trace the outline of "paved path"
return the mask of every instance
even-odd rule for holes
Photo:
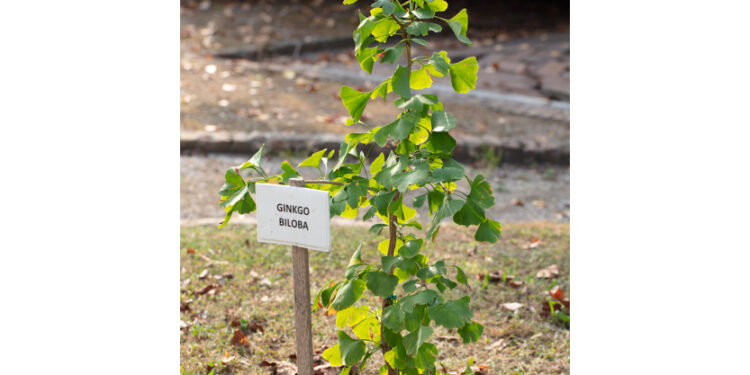
[[[488,215],[503,222],[533,221],[538,220],[569,221],[570,210],[569,203],[569,169],[560,167],[540,168],[523,168],[503,166],[493,168],[477,166],[468,169],[469,175],[484,174],[493,186],[496,203]],[[223,218],[223,210],[219,206],[217,193],[223,183],[223,177],[226,169],[246,161],[247,157],[217,154],[210,154],[203,156],[182,156],[180,188],[181,196],[181,219],[194,223],[219,223]],[[274,173],[280,173],[279,165],[285,158],[270,158],[264,161],[264,166]],[[290,163],[297,165],[301,159],[288,158]],[[422,220],[429,218],[425,212],[420,212]],[[468,190],[463,181],[459,184],[461,189]]]

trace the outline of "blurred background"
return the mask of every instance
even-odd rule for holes
[[[343,5],[341,0],[287,1],[203,1],[181,1],[180,45],[181,159],[181,217],[184,223],[218,223],[223,217],[216,193],[222,184],[225,168],[242,163],[265,142],[267,162],[263,166],[276,172],[281,161],[289,160],[294,166],[311,152],[327,147],[337,149],[345,134],[353,129],[343,125],[348,115],[338,95],[342,83],[360,90],[370,89],[392,73],[393,65],[376,63],[371,76],[362,71],[353,54],[352,33],[358,23],[357,9],[368,15],[370,1],[362,0],[352,5]],[[454,156],[471,167],[471,174],[484,174],[493,185],[497,202],[491,214],[502,222],[540,220],[569,222],[569,100],[570,49],[568,1],[470,1],[452,0],[443,16],[448,19],[465,7],[468,11],[470,47],[458,42],[446,26],[441,34],[427,36],[430,46],[417,49],[416,54],[430,55],[437,50],[446,50],[453,61],[476,55],[480,68],[476,91],[460,95],[453,93],[448,79],[439,79],[427,91],[439,95],[447,110],[458,119],[458,127],[451,132],[458,142]],[[363,121],[377,126],[390,122],[398,113],[390,102],[372,101],[364,112]]]

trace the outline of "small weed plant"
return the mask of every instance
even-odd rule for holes
[[[447,112],[437,96],[419,92],[432,86],[434,78],[447,77],[456,93],[466,93],[476,86],[478,66],[475,56],[454,63],[445,51],[434,52],[431,56],[413,56],[413,45],[429,46],[424,36],[439,32],[446,26],[465,44],[471,43],[467,37],[468,17],[465,8],[449,19],[436,16],[448,9],[445,0],[411,0],[405,1],[377,0],[371,6],[369,17],[360,14],[360,22],[353,34],[356,58],[364,71],[371,73],[375,63],[396,65],[393,74],[370,91],[362,92],[346,86],[341,87],[340,96],[350,115],[346,125],[364,129],[347,134],[334,163],[335,150],[324,149],[314,153],[295,167],[285,160],[281,165],[282,174],[269,176],[261,165],[262,148],[244,164],[227,169],[219,203],[227,213],[221,227],[226,225],[233,214],[248,214],[257,208],[252,196],[257,183],[287,184],[290,178],[300,177],[299,168],[313,168],[321,174],[321,181],[306,181],[306,187],[330,192],[330,214],[353,219],[359,217],[367,221],[377,216],[383,222],[372,225],[370,231],[377,234],[385,232],[388,236],[378,245],[380,264],[368,264],[362,260],[362,244],[354,251],[341,279],[329,282],[315,296],[314,309],[324,308],[335,315],[339,341],[322,355],[334,366],[345,366],[341,373],[347,375],[355,367],[362,373],[370,357],[379,351],[387,363],[378,370],[382,374],[441,374],[435,365],[438,349],[429,341],[436,325],[456,331],[464,343],[478,341],[484,327],[473,320],[469,296],[448,300],[446,292],[469,282],[461,268],[430,259],[423,251],[426,243],[435,240],[443,220],[449,218],[459,225],[476,227],[476,241],[495,243],[501,235],[501,224],[486,217],[485,210],[495,205],[491,185],[481,174],[470,179],[462,165],[451,157],[456,142],[450,133],[458,121]],[[362,116],[368,101],[391,98],[401,113],[393,122],[379,126],[364,123]],[[380,298],[380,306],[369,306],[356,304],[366,291]],[[425,232],[416,217],[416,208],[425,207],[431,218]],[[367,154],[374,144],[387,148],[366,167]],[[455,183],[466,178],[470,191],[459,191]],[[411,202],[404,197],[407,191],[417,191]],[[353,4],[358,0],[346,0],[343,4]],[[406,65],[397,64],[405,56]]]

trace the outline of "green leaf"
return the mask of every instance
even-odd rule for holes
[[[420,347],[417,354],[415,358],[415,367],[428,373],[433,371],[429,371],[435,368],[434,364],[438,352],[437,348],[434,344],[428,343],[423,343]]]
[[[456,181],[461,179],[465,175],[465,171],[464,167],[453,159],[449,159],[444,162],[442,167],[434,170],[432,173],[432,177],[437,181],[443,182]]]
[[[224,210],[230,211],[233,205],[235,204],[247,193],[248,189],[242,177],[236,173],[232,167],[226,171],[225,178],[226,182],[219,193],[222,196],[220,205],[226,209]]]
[[[338,343],[337,344],[327,349],[322,353],[322,357],[328,361],[330,365],[335,367],[342,366],[343,364],[340,351],[340,347]]]
[[[429,1],[425,4],[427,8],[433,11],[434,12],[441,12],[446,10],[448,6],[448,3],[444,0],[431,0],[433,1]]]
[[[425,144],[425,146],[430,152],[437,153],[450,153],[456,145],[455,139],[446,132],[433,132],[430,137]]]
[[[420,208],[424,203],[427,197],[427,193],[425,193],[414,198],[412,202],[412,205],[417,208]],[[433,174],[434,176],[434,171]]]
[[[335,310],[340,311],[350,306],[360,298],[366,287],[364,280],[354,279],[346,282],[339,290],[331,305]]]
[[[501,226],[499,222],[494,221],[488,218],[486,221],[480,224],[475,234],[475,240],[480,241],[494,243],[500,238],[501,234]]]
[[[355,251],[350,258],[350,260],[347,266],[348,267],[363,264],[363,262],[361,256],[362,243],[360,243]]]
[[[404,313],[400,309],[399,305],[397,304],[386,307],[383,311],[382,321],[385,326],[395,332],[400,332],[403,327]]]
[[[374,217],[377,210],[375,207],[370,207],[363,216],[361,220],[366,221]]]
[[[344,364],[348,366],[354,365],[362,358],[365,353],[366,347],[365,343],[361,340],[351,338],[342,330],[338,331],[340,352]]]
[[[480,324],[472,321],[467,323],[458,330],[459,335],[463,338],[463,343],[476,342],[479,338],[483,332],[483,326]]]
[[[392,64],[397,62],[403,54],[404,50],[404,45],[400,45],[390,48],[386,49],[380,61],[382,63],[388,63]]]
[[[325,148],[311,155],[306,159],[301,162],[297,167],[311,167],[320,169],[320,159],[324,158],[323,157],[323,153],[324,155],[328,149],[326,148]]]
[[[425,36],[431,31],[437,33],[441,31],[442,27],[434,23],[421,21],[415,21],[410,24],[406,29],[406,30],[410,35]]]
[[[461,61],[455,64],[450,64],[450,68],[449,68],[451,83],[454,90],[459,93],[466,93],[475,88],[477,79],[478,65],[476,58],[472,56]]]
[[[447,54],[444,50],[439,53],[435,51],[429,60],[431,69],[430,68],[430,73],[436,76],[441,77],[449,73],[450,67],[449,60],[447,60]]]
[[[285,160],[281,165],[281,168],[283,172],[281,175],[282,180],[285,184],[288,183],[288,182],[290,178],[299,177],[300,175],[289,162]]]
[[[456,119],[451,115],[443,111],[434,111],[431,116],[432,131],[437,132],[446,132],[456,127]]]
[[[385,162],[384,154],[381,152],[370,165],[370,175],[373,176],[379,172],[382,168]]]
[[[431,327],[424,325],[420,325],[418,329],[405,336],[403,340],[404,344],[407,354],[412,355],[416,353],[421,345],[431,336],[433,331]]]
[[[449,329],[463,327],[467,321],[472,317],[472,313],[469,307],[470,296],[465,296],[460,299],[448,301],[442,304],[428,307],[428,311],[430,318],[434,320],[436,324]]]
[[[407,313],[411,313],[416,305],[421,304],[430,305],[440,298],[440,297],[436,291],[431,289],[425,289],[412,295],[407,296],[401,299],[398,303],[400,306],[401,310]]]
[[[429,45],[428,42],[423,39],[419,38],[411,38],[411,42],[414,43],[419,44],[423,46],[427,46]]]
[[[344,107],[346,107],[354,122],[358,122],[370,98],[371,92],[360,92],[352,88],[346,86],[342,86],[340,93]]]
[[[395,92],[403,98],[407,98],[411,97],[410,84],[410,72],[408,67],[404,67],[399,65],[394,73],[392,77],[392,81],[393,91]]]
[[[380,224],[375,224],[370,227],[369,232],[376,235],[380,234],[383,228],[387,227],[387,225],[386,224],[378,223]]]
[[[237,212],[240,214],[247,214],[256,210],[256,205],[254,201],[251,196],[246,192],[242,199],[233,206],[233,211]]]
[[[420,118],[416,113],[412,112],[406,112],[399,118],[396,126],[394,130],[392,131],[391,136],[395,139],[400,141],[408,137],[418,122]]]
[[[445,196],[441,191],[433,190],[428,193],[428,205],[430,213],[431,214],[439,209],[440,205],[443,203]],[[434,172],[433,175],[434,178]]]
[[[451,29],[454,33],[458,40],[468,45],[472,44],[470,40],[466,36],[467,31],[468,27],[468,17],[466,9],[462,9],[459,13],[449,20],[445,20]]]
[[[432,225],[427,234],[427,238],[434,238],[441,223],[442,219],[453,216],[458,210],[460,210],[465,203],[463,200],[453,199],[448,196],[444,198],[444,200],[439,207],[436,212],[433,216],[432,221]]]
[[[417,280],[413,279],[402,284],[403,291],[404,290],[406,293],[410,293],[416,290],[416,286]]]
[[[375,8],[377,7],[382,8],[382,14],[388,16],[392,14],[395,8],[395,6],[391,0],[378,0],[371,5],[371,7]]]
[[[421,69],[415,70],[411,72],[410,81],[410,87],[414,89],[418,90],[430,87],[432,85],[433,81],[432,77],[427,73],[427,67],[422,67]]]
[[[384,271],[389,273],[391,272],[394,265],[400,261],[400,258],[396,256],[391,256],[383,255],[385,256],[381,256],[381,266],[383,270]]]
[[[347,201],[348,205],[352,208],[356,208],[359,206],[359,202],[360,198],[367,195],[369,183],[369,180],[362,178],[358,178],[351,183],[345,186],[343,190],[345,191],[347,197]]]
[[[429,9],[422,8],[418,9],[417,9],[412,12],[418,19],[426,19],[433,18],[435,13],[435,12]]]
[[[378,21],[372,31],[372,35],[375,39],[377,41],[381,43],[385,43],[390,35],[394,35],[399,29],[399,25],[391,18],[385,18]]]
[[[392,201],[395,195],[396,191],[381,191],[376,195],[370,198],[370,204],[378,209],[378,213],[384,216],[388,214],[388,208]]]
[[[356,51],[355,56],[360,64],[361,68],[369,74],[371,74],[374,63],[374,56],[382,51],[377,47],[373,47],[371,48],[361,48]]]
[[[337,290],[341,283],[342,282],[338,282],[329,286],[329,287],[322,290],[321,289],[320,296],[320,301],[322,305],[326,307],[329,306],[334,291]]]
[[[377,271],[370,271],[366,277],[367,282],[366,284],[368,289],[369,289],[376,295],[384,298],[390,296],[393,292],[395,288],[398,283],[398,277],[383,272]]]
[[[409,240],[405,242],[403,246],[399,249],[398,254],[405,258],[412,258],[416,256],[419,252],[423,245],[424,241],[423,239],[418,239],[416,240]]]
[[[468,283],[467,278],[464,272],[460,267],[456,266],[453,266],[456,268],[457,272],[456,280],[460,283],[464,284],[464,285],[468,286]]]
[[[456,213],[453,218],[455,223],[466,226],[480,224],[486,220],[484,209],[494,206],[494,199],[490,184],[482,175],[478,175],[471,184],[471,191],[467,196],[466,203],[461,210]]]
[[[380,128],[374,135],[374,139],[377,144],[382,147],[387,143],[387,139],[389,135],[391,135],[393,131],[397,125],[399,120],[397,120],[389,124]]]
[[[399,158],[399,162],[380,171],[375,177],[375,181],[390,189],[395,187],[402,192],[406,191],[408,187],[415,184],[420,185],[426,182],[429,177],[429,164],[424,161],[416,161],[413,170],[409,171],[404,171],[409,161],[408,156]]]
[[[247,161],[240,166],[239,169],[241,170],[249,168],[258,169],[262,168],[261,163],[261,159],[262,153],[264,149],[265,144],[263,144],[259,150]]]
[[[348,5],[356,3],[359,0],[343,0],[343,4],[346,5]]]

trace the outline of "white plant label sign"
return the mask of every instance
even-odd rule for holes
[[[329,192],[293,186],[258,183],[256,187],[258,232],[258,242],[293,245],[328,252],[331,246],[330,237],[330,225]]]

